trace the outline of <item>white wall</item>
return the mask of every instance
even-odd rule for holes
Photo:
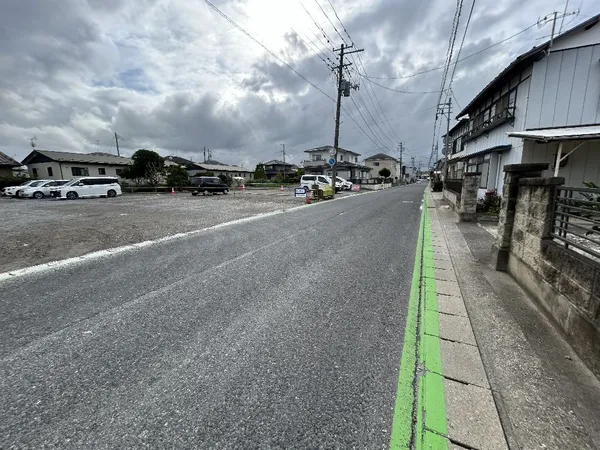
[[[590,181],[600,185],[600,141],[590,141],[585,143],[570,155],[565,166],[560,168],[557,176],[564,177],[566,186],[583,187],[583,181]],[[554,162],[558,148],[558,143],[554,142],[550,143],[537,143],[534,141],[525,141],[522,163],[534,163],[545,162],[549,163],[549,169],[542,175],[547,176],[553,176],[554,172],[553,168]],[[563,143],[562,153],[565,155],[575,147],[579,142],[568,141]]]
[[[122,169],[124,166],[101,165],[81,163],[67,163],[50,162],[46,163],[37,163],[28,165],[28,172],[33,178],[33,168],[37,169],[37,178],[42,179],[52,179],[56,180],[63,179],[68,180],[75,177],[72,173],[72,167],[76,167],[87,168],[90,176],[107,176],[121,178],[116,175],[116,169]],[[105,170],[105,175],[100,175],[98,169],[103,167]],[[47,175],[49,166],[53,172],[52,176]]]
[[[566,37],[557,39],[553,44],[551,51],[563,50],[575,47],[581,47],[600,43],[600,23],[596,23],[593,27],[587,30],[583,29]]]

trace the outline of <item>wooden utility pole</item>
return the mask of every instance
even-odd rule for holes
[[[120,156],[120,152],[118,139],[118,135],[115,131],[114,136],[115,136],[116,148],[118,156]]]
[[[399,154],[400,170],[399,179],[402,180],[403,180],[402,164],[403,156],[403,152],[404,148],[403,146],[403,142],[400,142],[399,145]]]
[[[346,46],[342,43],[339,49],[333,51],[339,51],[339,66],[333,69],[338,71],[338,86],[337,93],[336,116],[335,123],[334,146],[335,153],[334,156],[335,162],[332,166],[332,186],[335,196],[335,191],[337,172],[336,168],[338,160],[339,142],[340,110],[341,112],[341,98],[345,86],[343,78],[343,68],[352,64],[350,63],[344,65],[344,56],[350,54],[364,51],[364,49],[359,49],[348,52],[345,50],[354,46]]]

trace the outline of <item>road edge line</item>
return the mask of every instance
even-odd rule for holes
[[[425,210],[423,207],[421,214],[410,293],[409,298],[408,312],[406,322],[398,380],[389,447],[392,450],[409,450],[413,441],[414,414],[417,377],[418,327],[420,300],[422,257]]]

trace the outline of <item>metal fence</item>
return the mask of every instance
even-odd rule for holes
[[[600,259],[600,188],[585,188],[559,187],[556,192],[552,236],[556,240],[564,244],[566,248],[571,247],[580,253]]]
[[[445,188],[461,196],[463,180],[461,179],[447,179],[445,182]]]

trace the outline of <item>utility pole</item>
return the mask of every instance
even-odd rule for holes
[[[335,162],[332,166],[332,186],[335,195],[336,178],[337,180],[336,168],[338,159],[339,141],[339,131],[340,121],[341,101],[342,94],[343,92],[345,97],[350,95],[349,90],[346,86],[347,81],[343,80],[343,68],[352,64],[350,63],[344,65],[344,56],[350,54],[364,51],[364,49],[359,49],[348,52],[347,49],[352,47],[354,45],[346,46],[342,43],[339,49],[333,51],[335,52],[339,51],[339,66],[333,69],[338,71],[338,85],[337,94],[336,115],[334,141]]]
[[[403,180],[402,166],[403,156],[403,152],[404,148],[403,146],[403,142],[400,142],[399,145],[399,153],[400,171],[400,177],[399,175],[400,180]]]
[[[205,164],[206,160],[206,147],[203,147],[203,161]]]
[[[282,146],[283,164],[283,181],[285,184],[286,173],[285,156],[285,144],[281,144]]]
[[[115,137],[116,148],[118,156],[120,156],[120,152],[118,139],[118,135],[115,131],[114,135]]]
[[[411,177],[415,177],[415,158],[413,155],[411,158]]]
[[[448,96],[448,102],[438,105],[438,115],[445,115],[447,120],[447,130],[445,138],[445,142],[444,146],[445,148],[444,155],[443,178],[444,184],[447,177],[448,163],[448,154],[450,151],[450,138],[449,134],[452,109],[452,98]]]

